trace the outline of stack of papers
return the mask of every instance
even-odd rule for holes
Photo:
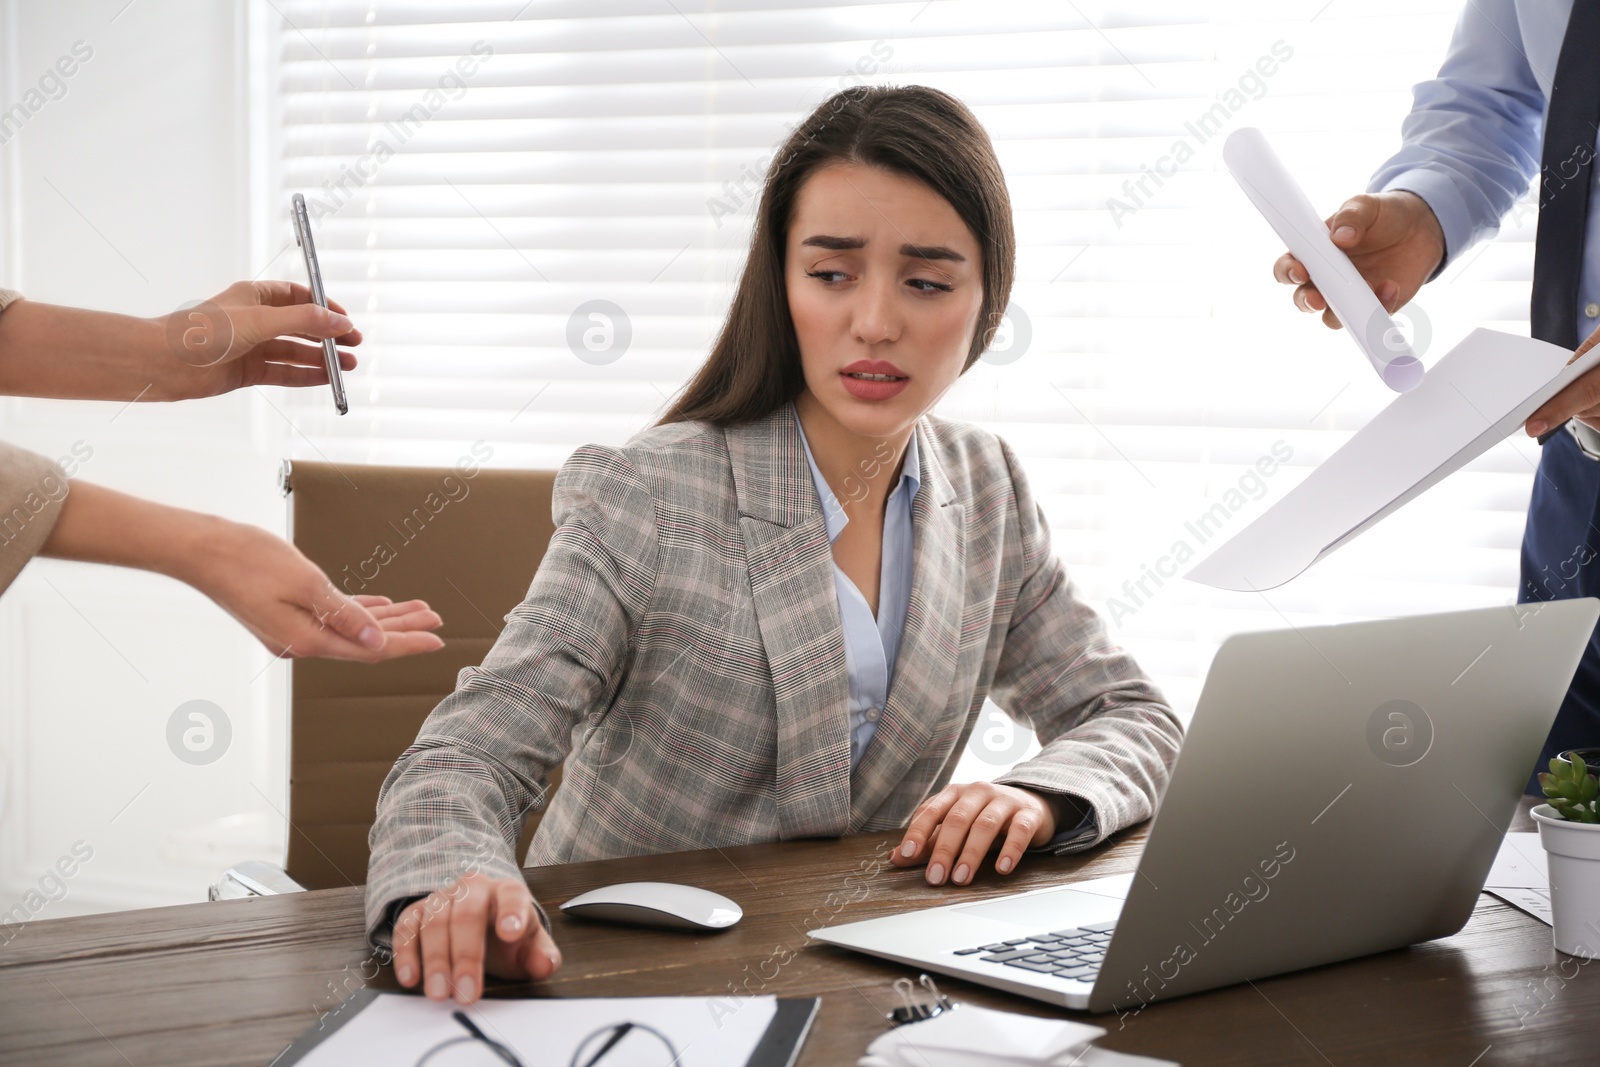
[[[875,1040],[858,1063],[858,1067],[1043,1067],[1179,1067],[1175,1063],[1097,1049],[1090,1043],[1106,1034],[1103,1029],[1068,1021],[1037,1018],[962,1004],[926,1020],[896,1027]]]
[[[1485,883],[1484,890],[1553,927],[1553,916],[1551,911],[1546,856],[1537,832],[1513,832],[1506,835]]]

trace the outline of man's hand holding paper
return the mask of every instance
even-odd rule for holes
[[[1409,191],[1397,190],[1373,194],[1360,194],[1346,201],[1326,222],[1332,242],[1344,252],[1370,285],[1382,306],[1392,314],[1412,300],[1444,259],[1446,251],[1444,233],[1435,214],[1423,198]],[[1583,375],[1537,410],[1524,425],[1528,436],[1537,437],[1575,417],[1600,431],[1600,369]],[[1300,310],[1320,314],[1325,325],[1336,330],[1342,326],[1305,267],[1292,253],[1284,252],[1272,266],[1276,281],[1295,286],[1291,299]],[[1600,330],[1593,332],[1573,355],[1574,361],[1600,341]]]
[[[1533,413],[1524,427],[1529,436],[1536,437],[1574,418],[1600,431],[1600,369],[1584,374]],[[1596,329],[1577,349],[1569,362],[1575,362],[1585,355],[1600,342],[1600,329]]]
[[[1446,251],[1443,230],[1426,201],[1408,190],[1375,194],[1361,194],[1345,202],[1326,222],[1333,244],[1343,251],[1364,277],[1385,309],[1392,314],[1411,300],[1442,262]],[[1304,312],[1321,312],[1324,324],[1336,330],[1342,325],[1304,266],[1292,253],[1286,252],[1274,263],[1274,276],[1280,283],[1296,285],[1292,301]]]
[[[1390,377],[1399,360],[1388,361],[1371,322],[1353,337],[1385,382],[1401,394],[1279,501],[1187,573],[1192,581],[1235,590],[1262,590],[1280,586],[1513,433],[1518,426],[1559,425],[1570,414],[1600,414],[1600,374],[1594,373],[1600,354],[1587,346],[1576,355],[1544,341],[1479,328],[1412,382]],[[1307,236],[1316,218],[1305,195],[1257,129],[1240,129],[1230,136],[1223,155],[1241,186],[1282,238],[1304,251],[1300,259],[1284,271],[1304,270],[1333,307],[1353,308],[1379,325],[1393,326],[1362,285],[1372,283],[1373,259],[1359,275],[1344,250],[1320,232]],[[1376,210],[1366,232],[1375,245],[1416,250],[1427,243],[1411,229],[1381,221]],[[1428,257],[1391,251],[1389,265],[1411,263],[1415,283]],[[1385,294],[1398,301],[1403,289]],[[1380,286],[1403,284],[1387,278]],[[1365,203],[1389,204],[1374,197]]]

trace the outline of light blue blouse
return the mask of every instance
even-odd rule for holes
[[[907,444],[900,479],[888,496],[885,511],[877,618],[865,598],[845,572],[835,562],[834,577],[840,612],[849,678],[849,711],[852,770],[858,764],[882,714],[904,630],[913,571],[912,503],[920,486],[920,458],[915,431]],[[798,415],[794,413],[818,497],[822,504],[829,542],[835,542],[849,522],[847,507],[832,491],[815,462]],[[870,465],[879,461],[870,457],[858,477],[863,485],[878,473]]]
[[[859,763],[882,714],[904,630],[913,573],[912,503],[920,487],[920,457],[916,432],[912,433],[907,446],[900,479],[887,498],[883,533],[878,614],[875,620],[866,599],[845,572],[835,562],[834,576],[847,660],[852,771]],[[849,521],[845,505],[837,498],[817,466],[797,413],[790,405],[823,511],[830,544],[835,542]],[[1076,826],[1064,827],[1042,848],[1050,848],[1071,842],[1092,840],[1097,836],[1094,813],[1090,808]],[[877,474],[868,460],[859,476],[863,483]]]

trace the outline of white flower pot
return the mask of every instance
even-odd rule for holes
[[[1561,952],[1585,958],[1600,958],[1600,825],[1567,821],[1546,803],[1532,808],[1531,814],[1538,826],[1541,843],[1546,851],[1553,917],[1555,947]]]

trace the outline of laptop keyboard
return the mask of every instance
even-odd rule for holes
[[[955,950],[957,956],[977,956],[980,961],[1083,982],[1093,982],[1117,922],[1112,921]]]

